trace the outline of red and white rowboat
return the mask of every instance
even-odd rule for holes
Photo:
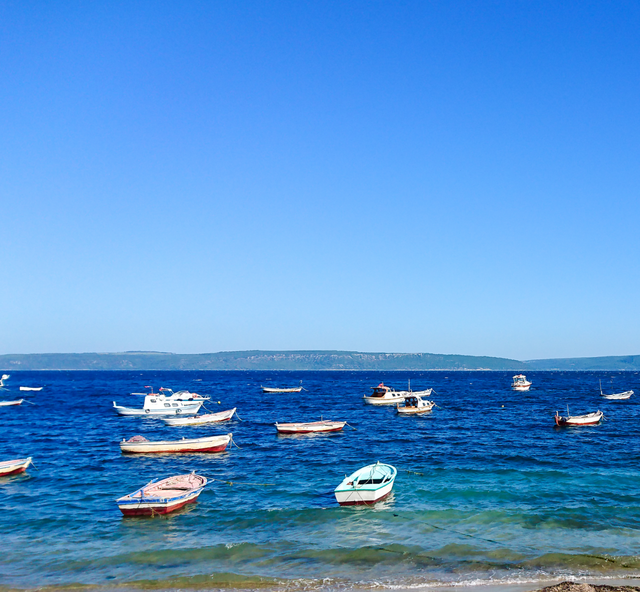
[[[19,400],[5,401],[0,401],[0,406],[10,406],[21,405],[24,400],[25,399],[17,399]]]
[[[30,457],[24,459],[19,459],[0,462],[0,477],[8,476],[25,472],[28,467],[32,462],[32,458]]]
[[[182,453],[205,452],[221,452],[225,450],[232,438],[232,433],[225,435],[221,435],[192,439],[185,439],[169,441],[150,441],[142,436],[136,436],[128,440],[120,442],[121,451],[124,453]]]
[[[276,423],[275,426],[279,434],[304,434],[330,432],[334,432],[341,431],[346,423],[347,422],[325,420],[321,421],[305,423]]]
[[[173,476],[157,482],[153,481],[139,490],[120,498],[116,502],[124,516],[160,515],[172,512],[188,504],[196,501],[208,481],[205,477],[198,475],[194,473]]]
[[[561,427],[568,426],[586,426],[599,424],[603,417],[603,413],[599,410],[596,412],[578,416],[560,416],[556,410],[555,421],[556,425]]]

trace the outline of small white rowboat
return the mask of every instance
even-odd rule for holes
[[[292,393],[300,392],[304,389],[302,386],[289,388],[274,388],[261,386],[264,393]]]
[[[12,406],[21,405],[24,400],[25,399],[17,399],[19,400],[5,401],[0,401],[0,406]]]
[[[32,387],[20,386],[19,389],[21,391],[40,391],[44,388],[42,387]]]
[[[365,466],[344,479],[334,492],[336,499],[340,505],[371,505],[385,498],[391,493],[397,473],[396,467],[378,462],[371,465]]]
[[[32,462],[32,458],[30,457],[24,459],[19,459],[0,462],[0,477],[8,476],[25,472],[28,467]]]
[[[120,444],[122,453],[168,453],[221,452],[225,450],[232,438],[232,433],[228,434],[194,439],[185,439],[169,441],[150,441],[142,436],[136,436],[128,440],[123,440]]]
[[[578,416],[560,416],[556,410],[555,421],[556,425],[561,427],[568,426],[585,426],[598,424],[603,419],[603,413],[599,410],[596,412]]]
[[[207,483],[207,478],[192,473],[190,474],[173,476],[160,481],[153,481],[139,490],[120,498],[116,502],[124,516],[160,515],[172,512],[189,503],[195,502]]]
[[[275,423],[275,426],[279,434],[304,434],[330,432],[334,432],[341,431],[346,423],[347,422],[324,420],[322,421],[303,423]]]
[[[601,380],[600,383],[600,392],[602,397],[609,400],[624,400],[629,399],[633,395],[634,391],[630,390],[623,392],[619,393],[605,394],[603,393],[601,385]]]
[[[201,425],[213,423],[217,423],[230,420],[236,411],[236,408],[233,409],[211,414],[206,414],[192,417],[176,418],[163,418],[163,421],[170,426],[186,426]]]

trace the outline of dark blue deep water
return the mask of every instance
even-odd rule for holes
[[[32,456],[37,467],[24,475],[0,479],[0,586],[27,588],[48,585],[96,584],[117,586],[131,583],[169,587],[285,586],[289,589],[418,586],[442,583],[527,582],[556,577],[640,575],[640,376],[636,373],[530,372],[533,388],[526,394],[510,390],[511,372],[13,372],[0,399],[25,397],[34,404],[1,408],[0,460]],[[146,385],[190,390],[213,397],[208,407],[214,411],[237,407],[240,419],[216,426],[168,428],[158,419],[117,417],[111,402],[141,407],[143,398],[128,395]],[[211,480],[198,503],[167,517],[123,519],[114,500],[155,478],[196,470]],[[374,508],[340,508],[331,493],[345,474],[379,459],[399,469],[393,496]],[[232,432],[237,445],[220,454],[122,456],[117,442],[140,433],[150,439],[166,439]],[[393,409],[363,405],[362,396],[381,381],[402,389],[410,378],[414,390],[433,386],[438,407],[424,417],[398,417]],[[278,437],[272,424],[276,421],[312,421],[321,417],[347,420],[355,429],[331,435]],[[607,420],[597,427],[555,429],[552,415],[568,405],[573,415],[602,409]],[[263,394],[259,385],[296,386],[301,379],[306,390],[299,394]],[[605,401],[599,396],[598,379],[607,391],[637,390],[629,401]],[[40,393],[19,393],[18,386],[45,386]]]

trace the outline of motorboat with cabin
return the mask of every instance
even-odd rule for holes
[[[378,462],[364,467],[349,476],[345,476],[344,480],[333,490],[337,501],[340,505],[371,505],[385,498],[391,493],[397,473],[396,467]]]
[[[373,392],[370,396],[364,395],[363,399],[366,404],[375,405],[396,405],[404,401],[405,397],[414,395],[427,397],[431,395],[434,389],[428,389],[420,391],[411,391],[409,382],[409,390],[403,391],[398,391],[391,387],[385,385],[381,382],[377,387],[371,387]]]
[[[511,386],[513,390],[520,391],[528,391],[533,383],[527,380],[524,374],[520,374],[513,376],[513,381]]]
[[[210,397],[204,397],[198,394],[183,390],[174,393],[171,389],[160,388],[158,393],[152,393],[145,395],[144,403],[142,409],[125,407],[116,405],[115,400],[113,403],[114,410],[120,415],[125,416],[158,416],[181,415],[195,415],[206,401],[210,400]]]
[[[397,404],[397,414],[412,415],[426,413],[431,411],[435,405],[433,401],[427,399],[423,399],[420,395],[415,394],[405,397],[403,403]]]

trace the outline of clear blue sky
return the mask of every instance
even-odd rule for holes
[[[522,359],[640,353],[638,234],[640,223],[640,10],[639,2],[420,1],[30,2],[0,2],[0,353],[154,350],[187,353],[253,349],[331,349],[495,355]]]

